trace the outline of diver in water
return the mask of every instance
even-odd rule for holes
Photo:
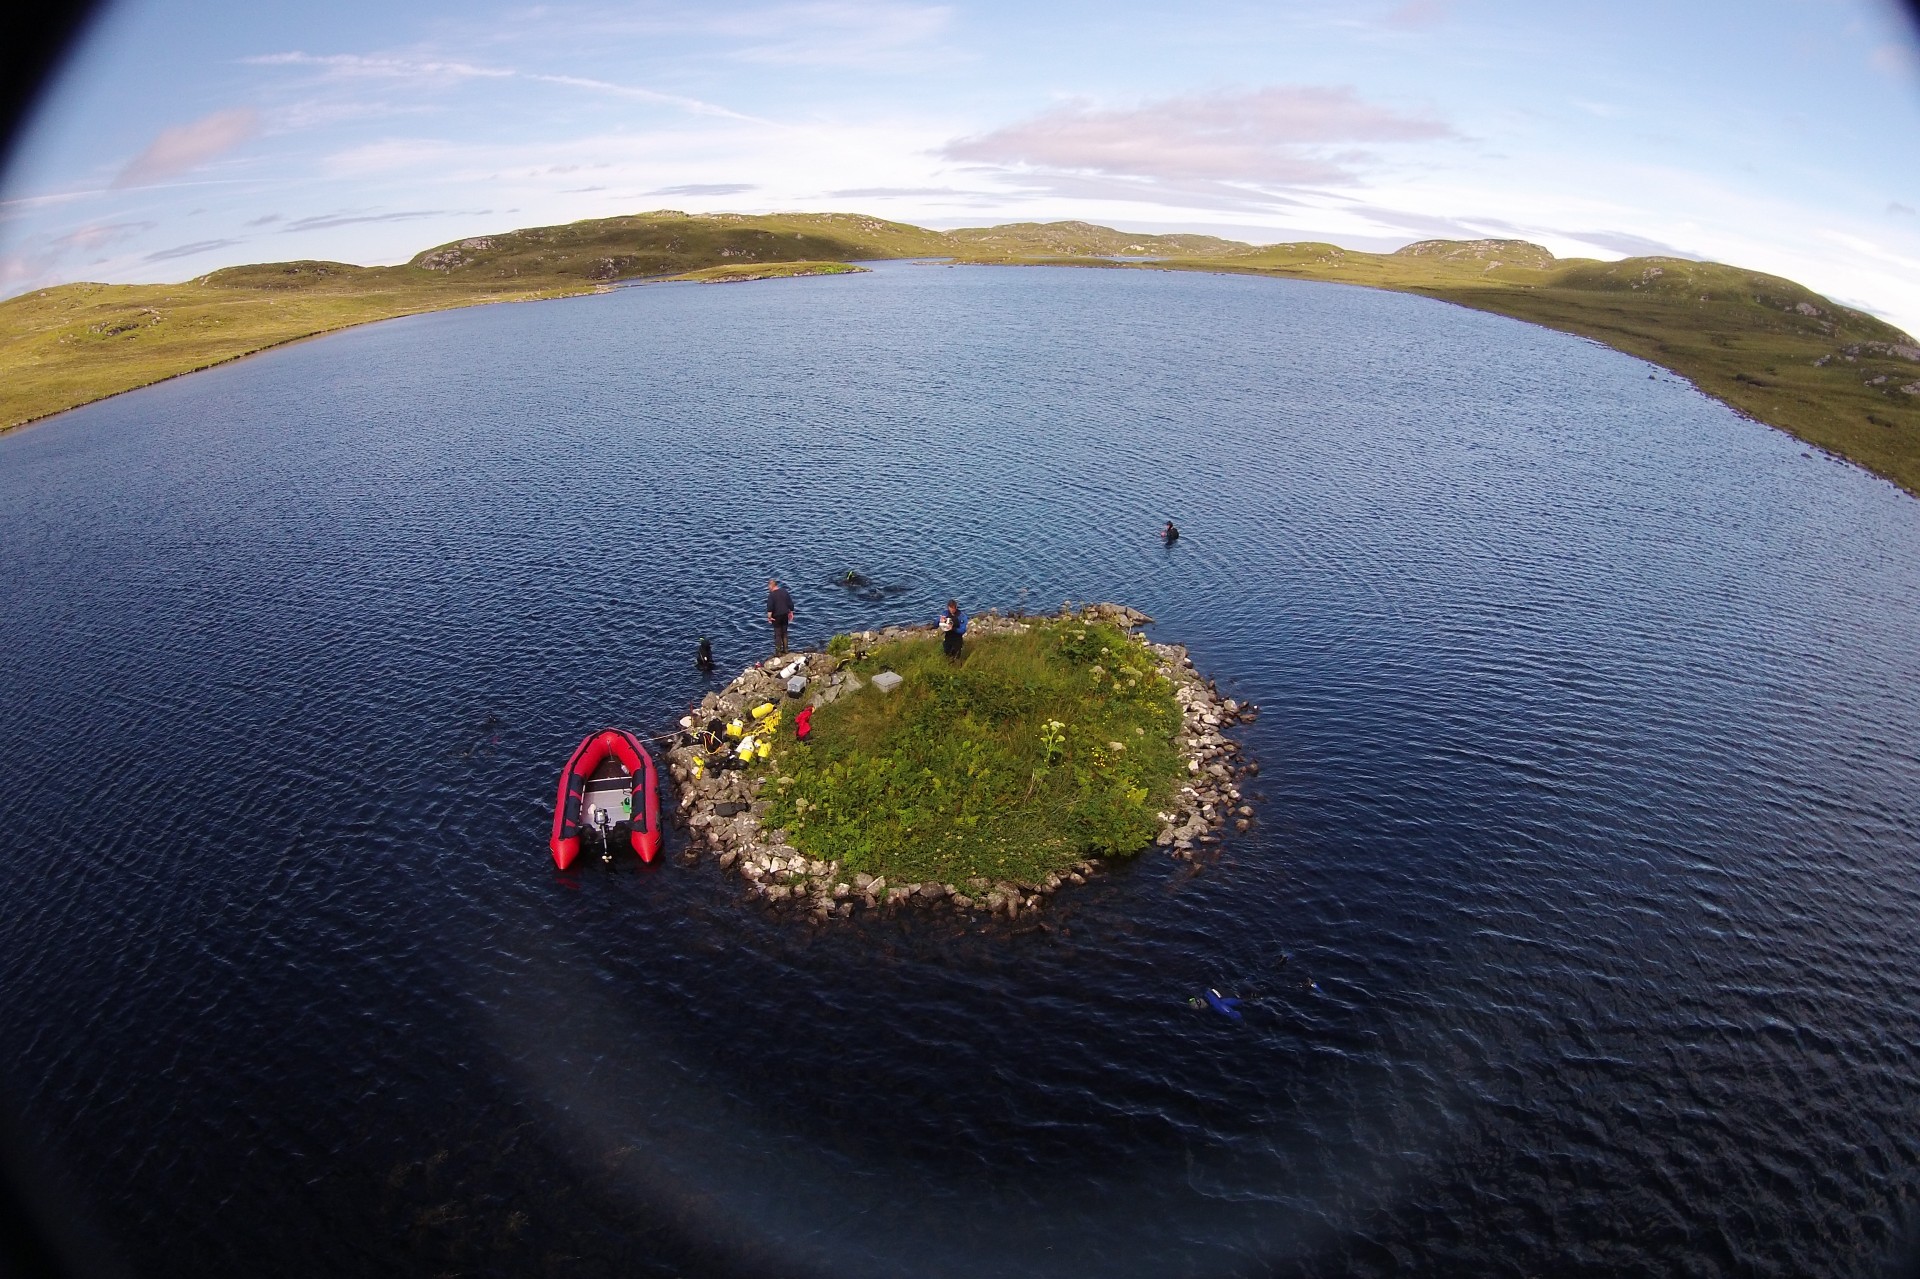
[[[1166,523],[1161,535],[1164,543],[1169,546],[1173,545],[1180,538],[1180,532],[1170,518]]]
[[[695,663],[697,668],[704,674],[711,674],[714,670],[716,665],[711,646],[710,640],[702,635],[699,640]]]

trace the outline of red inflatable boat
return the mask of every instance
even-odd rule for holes
[[[583,837],[597,844],[604,858],[610,856],[621,837],[644,862],[651,862],[660,848],[657,779],[653,759],[639,740],[625,730],[607,729],[586,737],[573,753],[560,777],[550,849],[558,868],[567,869],[578,855]]]

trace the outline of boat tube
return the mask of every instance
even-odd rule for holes
[[[583,838],[598,842],[603,857],[611,857],[616,836],[623,837],[643,862],[651,862],[660,848],[657,778],[653,759],[640,740],[622,729],[608,729],[586,736],[573,753],[560,776],[550,850],[559,869],[567,869],[577,858]]]

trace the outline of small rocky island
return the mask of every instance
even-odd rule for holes
[[[1224,732],[1256,716],[1198,674],[1182,645],[1148,642],[1136,629],[1153,619],[1122,605],[1093,604],[1047,616],[987,613],[972,618],[959,660],[946,658],[935,626],[899,626],[836,636],[824,650],[766,659],[696,705],[665,754],[680,799],[675,819],[689,830],[687,857],[713,856],[759,899],[819,921],[903,906],[1014,916],[1037,910],[1062,885],[1083,883],[1109,860],[1156,848],[1182,860],[1255,819],[1237,784],[1259,769]]]

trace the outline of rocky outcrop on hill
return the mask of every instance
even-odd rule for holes
[[[1546,270],[1557,264],[1554,255],[1543,247],[1526,241],[1506,239],[1481,239],[1466,241],[1444,240],[1421,241],[1401,247],[1392,256],[1432,257],[1447,261],[1484,260],[1495,266],[1504,265]]]

